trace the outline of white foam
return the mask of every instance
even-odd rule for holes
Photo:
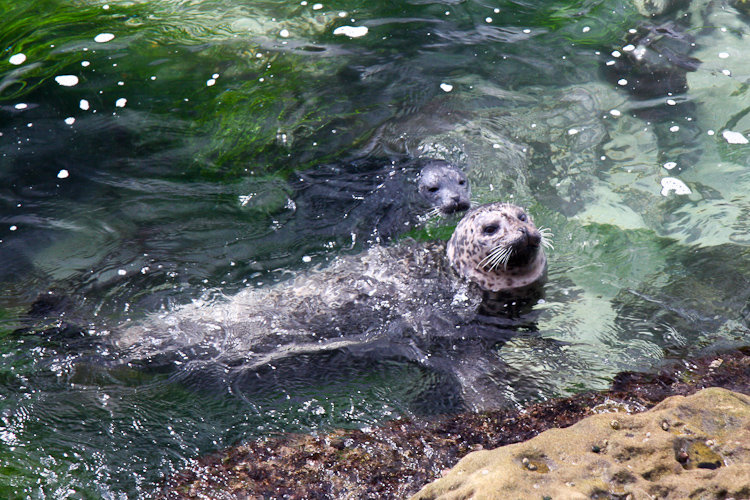
[[[94,39],[95,42],[100,43],[105,43],[110,41],[115,38],[115,35],[110,33],[104,33],[97,35]]]
[[[77,85],[79,82],[79,78],[74,75],[60,75],[55,77],[55,80],[59,85],[68,87]]]
[[[731,144],[748,144],[748,140],[742,133],[731,131],[726,130],[722,132],[722,135],[727,142]]]
[[[355,27],[351,26],[340,26],[334,30],[333,35],[345,35],[351,38],[356,38],[364,36],[369,32],[368,28],[364,26]]]
[[[662,189],[661,194],[666,197],[672,190],[678,195],[692,194],[691,191],[687,185],[678,179],[673,177],[666,177],[661,180]]]

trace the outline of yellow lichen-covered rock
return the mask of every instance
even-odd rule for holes
[[[720,388],[708,388],[688,397],[676,396],[667,399],[649,411],[641,414],[609,413],[591,416],[566,429],[551,429],[528,441],[491,450],[470,453],[442,478],[424,487],[411,500],[442,499],[446,500],[521,499],[579,500],[595,498],[660,499],[705,499],[750,498],[750,397]]]

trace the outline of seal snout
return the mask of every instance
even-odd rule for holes
[[[439,210],[445,215],[449,215],[458,212],[468,210],[470,207],[470,202],[467,197],[460,193],[457,193],[452,195],[447,199],[442,202],[439,206]]]
[[[464,211],[470,209],[470,202],[467,196],[463,193],[454,194],[452,197],[452,203],[449,204],[450,212],[451,213],[458,211]]]
[[[518,242],[520,244],[516,246],[526,247],[524,246],[533,247],[537,247],[541,244],[542,236],[540,232],[534,228],[530,228],[525,226],[519,228],[520,236]]]

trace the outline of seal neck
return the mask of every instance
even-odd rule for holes
[[[526,285],[518,287],[496,291],[482,290],[482,300],[477,312],[481,315],[497,317],[514,318],[519,318],[531,312],[534,307],[539,301],[545,297],[545,291],[544,286],[547,281],[546,264],[541,274],[532,282]]]

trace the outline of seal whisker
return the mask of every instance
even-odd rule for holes
[[[512,253],[512,248],[509,247],[497,246],[483,259],[478,263],[478,267],[483,267],[489,270],[496,270],[499,264],[503,264],[503,267],[507,269],[507,263]]]
[[[477,268],[483,267],[486,269],[494,269],[497,257],[498,250],[492,252],[483,259],[477,264]]]
[[[499,249],[499,247],[495,247],[490,253],[477,263],[475,267],[476,269],[480,269],[484,267],[490,260],[494,258],[495,254]]]
[[[498,258],[498,254],[501,254],[505,249],[505,247],[499,245],[492,248],[492,250],[478,263],[478,267],[483,267],[487,264],[492,262]]]
[[[541,235],[541,244],[546,248],[554,250],[554,247],[551,239],[554,235],[549,228],[538,228]]]
[[[513,248],[509,247],[505,253],[504,254],[501,263],[503,264],[503,268],[507,271],[508,263],[510,259],[510,258],[513,254]]]
[[[443,215],[441,210],[440,207],[433,207],[425,213],[424,218],[428,220],[434,219],[435,218],[439,218]]]
[[[507,266],[507,260],[508,256],[506,251],[500,251],[493,254],[493,257],[484,268],[493,271],[497,269],[501,263],[505,263]]]

